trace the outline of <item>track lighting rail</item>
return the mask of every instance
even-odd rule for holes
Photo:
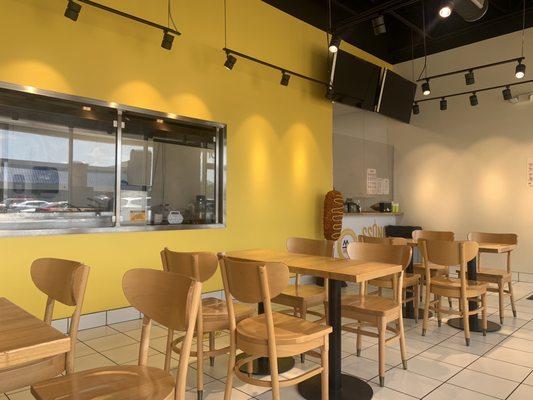
[[[89,0],[75,0],[76,2],[85,4],[114,14],[149,26],[156,28],[165,32],[171,33],[178,36],[182,34],[178,31],[163,25],[145,19],[122,11],[118,10],[96,2]]]
[[[306,80],[319,84],[323,85],[329,88],[330,84],[328,82],[304,75],[294,71],[289,70],[259,59],[237,51],[224,47],[223,50],[227,55],[231,55],[239,57],[268,67],[279,71],[283,74],[287,74],[293,76]]]
[[[465,73],[471,71],[473,71],[500,65],[516,62],[521,63],[526,57],[517,57],[515,58],[509,59],[497,62],[481,65],[453,71],[436,75],[426,77],[418,79],[417,82],[428,81],[426,80],[431,80],[452,75]]]
[[[456,93],[438,96],[433,97],[429,98],[423,98],[414,102],[419,103],[423,102],[443,99],[471,94],[498,89],[510,87],[523,84],[532,83],[533,79],[529,80],[521,81],[507,84],[500,85],[494,86],[473,90]]]

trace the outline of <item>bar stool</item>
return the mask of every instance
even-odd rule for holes
[[[247,384],[271,388],[273,400],[280,400],[280,388],[294,385],[321,373],[322,399],[327,400],[329,395],[328,368],[328,336],[332,331],[331,327],[285,314],[273,312],[271,306],[271,300],[283,291],[289,283],[289,272],[287,266],[281,263],[264,263],[243,261],[222,257],[221,266],[230,323],[230,354],[224,400],[230,400],[234,375]],[[278,373],[277,358],[294,356],[315,349],[321,349],[321,365],[306,371],[296,377],[280,380]],[[241,366],[248,365],[260,357],[269,357],[271,380],[260,380],[240,371]],[[244,303],[263,303],[265,313],[236,322],[233,298]],[[247,356],[237,361],[236,353],[240,348]]]
[[[205,357],[210,357],[210,366],[214,365],[215,356],[229,353],[229,346],[219,349],[215,348],[216,332],[222,331],[229,328],[228,312],[225,300],[209,297],[202,299],[196,326],[197,347],[196,351],[191,351],[190,355],[197,358],[197,396],[199,400],[203,399],[203,362]],[[181,274],[197,280],[203,283],[214,275],[218,267],[218,259],[216,254],[204,252],[175,252],[166,248],[160,253],[164,270]],[[167,340],[167,346],[165,358],[165,371],[169,371],[172,351],[179,354],[181,350],[180,343],[184,338],[180,337],[173,341],[173,331],[169,329]],[[251,307],[243,304],[235,304],[234,309],[237,322],[255,314],[255,310]],[[206,332],[209,336],[209,351],[203,349],[203,338]]]
[[[424,315],[422,335],[425,336],[428,326],[428,318],[430,308],[437,314],[439,328],[442,322],[441,314],[459,315],[463,320],[466,345],[470,345],[470,333],[468,317],[482,311],[482,323],[483,335],[486,336],[487,324],[487,317],[486,300],[487,284],[475,281],[469,281],[466,276],[467,263],[478,255],[478,243],[471,241],[463,242],[419,239],[419,246],[426,271],[425,275],[426,283],[426,300],[424,306]],[[442,265],[455,266],[459,265],[459,278],[441,277],[432,277],[430,267],[431,263]],[[459,299],[459,310],[443,309],[441,303],[441,296]],[[480,299],[481,305],[474,310],[469,310],[468,299]],[[435,297],[430,300],[431,293]]]
[[[504,318],[504,296],[509,294],[513,315],[516,319],[517,314],[514,299],[512,283],[511,258],[511,251],[506,251],[506,270],[494,268],[482,268],[481,263],[481,251],[478,255],[477,264],[477,278],[479,281],[486,282],[490,284],[497,284],[497,289],[489,285],[487,290],[491,292],[495,292],[499,294],[499,309],[500,323],[503,324]],[[517,234],[504,234],[490,233],[472,232],[468,234],[468,239],[480,243],[506,244],[517,245]],[[506,282],[508,286],[508,290],[504,290]]]
[[[36,287],[47,295],[47,299],[44,316],[44,322],[51,326],[55,301],[74,308],[69,329],[69,334],[71,341],[71,349],[69,353],[47,358],[18,367],[0,370],[0,393],[9,391],[27,386],[37,382],[57,376],[64,372],[70,374],[74,372],[74,358],[80,317],[90,268],[80,262],[53,258],[42,258],[34,261],[31,266],[31,277]]]
[[[321,321],[325,321],[326,317],[326,311],[322,314],[313,310],[309,310],[309,308],[325,303],[327,299],[327,294],[328,280],[324,280],[324,287],[313,284],[300,284],[301,275],[296,273],[295,280],[295,284],[287,287],[279,295],[272,299],[273,303],[279,304],[293,308],[294,316],[298,316],[301,318],[306,319],[307,314],[319,316]],[[302,238],[293,237],[288,239],[286,243],[287,250],[292,253],[320,256],[333,256],[333,251],[334,241]],[[306,360],[303,353],[300,358],[302,363]]]
[[[405,304],[409,302],[413,302],[414,312],[414,316],[415,322],[418,322],[419,316],[420,290],[421,274],[406,273],[405,271],[402,288],[402,303]],[[366,243],[371,243],[387,245],[398,245],[403,246],[407,245],[407,241],[405,238],[393,237],[373,237],[361,235],[358,238],[359,242]],[[378,294],[382,295],[382,288],[393,289],[393,283],[391,277],[383,277],[371,280],[367,283],[378,288]],[[408,296],[407,289],[411,291],[412,295]]]
[[[342,296],[341,313],[342,317],[356,320],[357,348],[357,356],[361,354],[361,335],[378,338],[379,366],[379,376],[380,386],[384,387],[385,377],[385,344],[399,339],[403,368],[407,370],[407,363],[402,311],[402,293],[404,270],[409,265],[412,254],[411,246],[404,245],[395,245],[354,242],[348,245],[347,250],[350,259],[372,262],[382,262],[402,265],[402,272],[392,275],[393,299],[366,294],[366,282],[362,284],[359,294]],[[361,328],[366,325],[377,327],[379,333],[371,332]],[[393,333],[392,337],[384,338],[387,330]],[[388,327],[389,322],[395,322],[396,328]]]
[[[201,283],[183,275],[150,269],[134,269],[126,272],[122,283],[124,294],[131,305],[144,314],[138,366],[129,365],[97,368],[71,374],[35,384],[31,388],[32,395],[38,400],[79,399],[91,400],[102,399],[155,400],[185,399],[186,377],[190,352],[201,295]],[[185,338],[182,343],[182,355],[179,362],[177,377],[173,378],[169,372],[156,368],[147,366],[152,320],[172,330],[185,331]]]

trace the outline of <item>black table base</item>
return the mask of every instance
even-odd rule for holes
[[[415,319],[413,309],[411,305],[411,308],[405,307],[403,309],[403,318],[408,319]],[[419,311],[418,320],[422,321],[424,317],[424,309],[420,307]],[[434,314],[430,311],[427,318],[431,318]]]
[[[266,375],[270,375],[270,369],[269,358],[263,357],[253,361],[253,365],[252,374],[262,376]],[[295,361],[293,357],[286,357],[284,358],[278,358],[278,373],[283,373],[288,371],[292,369],[295,365]],[[247,373],[247,366],[243,365],[240,369],[240,372]],[[237,356],[237,360],[245,356],[242,353],[241,355]]]
[[[370,400],[373,396],[373,389],[365,381],[349,375],[343,374],[341,376],[341,384],[342,389],[338,392],[333,391],[330,385],[329,399],[344,400]],[[317,376],[302,382],[298,386],[298,390],[301,395],[308,400],[321,400],[321,378],[319,374]]]
[[[447,321],[448,325],[454,328],[458,329],[463,330],[463,318],[452,318]],[[473,324],[470,320],[470,332],[482,332],[482,320],[477,317],[477,322]],[[500,325],[491,321],[487,321],[487,332],[495,332],[501,329]]]

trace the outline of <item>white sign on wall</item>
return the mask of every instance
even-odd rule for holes
[[[533,158],[528,158],[527,163],[527,181],[528,187],[533,187]]]
[[[378,190],[377,173],[376,169],[372,168],[368,168],[367,171],[367,194],[372,195],[373,195],[377,194]]]

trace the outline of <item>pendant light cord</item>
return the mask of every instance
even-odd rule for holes
[[[172,25],[177,32],[177,28],[172,15],[171,4],[171,0],[168,0],[167,5],[167,27],[170,28],[170,23],[172,23]]]
[[[424,0],[421,0],[422,8],[422,13],[423,33],[423,37],[424,57],[424,65],[422,69],[418,78],[418,81],[421,77],[425,72],[425,76],[427,79],[427,56],[426,35],[426,24],[425,11]]]
[[[224,47],[227,48],[227,2],[228,1],[224,0]]]
[[[525,34],[526,10],[526,0],[523,0],[523,9],[522,28],[521,48],[521,56],[524,57],[524,46]]]

